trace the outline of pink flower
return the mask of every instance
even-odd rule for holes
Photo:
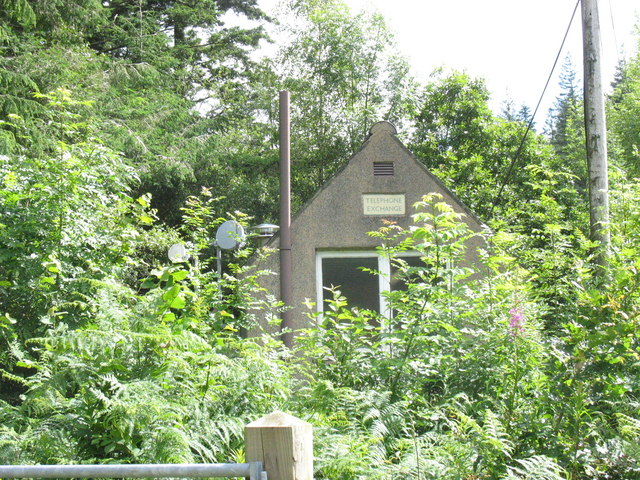
[[[509,326],[511,331],[511,335],[515,337],[523,333],[524,331],[523,325],[524,323],[524,315],[519,308],[513,308],[508,312],[511,316],[509,322]]]

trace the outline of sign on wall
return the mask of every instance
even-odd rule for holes
[[[384,216],[393,215],[391,216],[405,215],[405,194],[362,194],[364,216],[372,216],[379,215]]]

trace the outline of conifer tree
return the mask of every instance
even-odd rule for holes
[[[572,143],[570,138],[571,134],[572,122],[579,114],[581,107],[581,96],[579,92],[579,88],[576,82],[576,72],[570,56],[567,56],[561,70],[559,86],[561,91],[555,102],[550,114],[548,129],[548,134],[552,144],[560,156],[567,155],[569,146]]]

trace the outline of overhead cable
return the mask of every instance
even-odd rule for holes
[[[495,198],[488,216],[492,217],[493,212],[500,199],[504,189],[510,178],[513,170],[521,154],[528,134],[532,127],[536,115],[543,99],[552,77],[563,49],[570,30],[572,25],[579,5],[581,0],[577,0],[577,1],[572,14],[559,49],[545,85],[539,99],[535,109],[529,121],[525,132],[522,138],[517,151],[501,184],[498,193]]]

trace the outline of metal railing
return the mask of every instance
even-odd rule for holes
[[[262,462],[251,462],[240,464],[156,464],[132,465],[128,464],[118,465],[0,465],[0,479],[31,478],[136,478],[177,478],[244,477],[253,480],[267,480],[267,475],[263,468]]]

